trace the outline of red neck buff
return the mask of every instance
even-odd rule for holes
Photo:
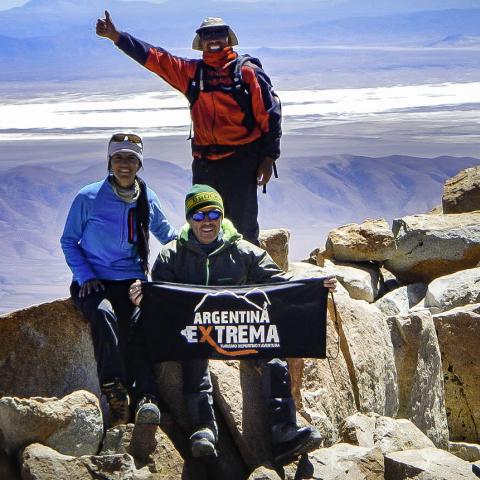
[[[232,61],[237,57],[237,53],[233,51],[232,47],[228,46],[222,50],[217,52],[203,52],[203,61],[208,65],[216,69],[222,68],[228,63]]]

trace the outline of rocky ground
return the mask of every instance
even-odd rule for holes
[[[324,437],[323,447],[285,467],[272,466],[267,424],[261,401],[258,373],[245,361],[211,361],[215,403],[220,424],[219,458],[207,464],[193,460],[188,451],[187,427],[182,402],[179,366],[174,361],[156,366],[156,374],[165,407],[161,427],[134,428],[131,424],[105,430],[89,328],[69,300],[61,300],[2,315],[0,345],[0,479],[48,480],[77,479],[339,479],[474,479],[480,477],[480,366],[477,356],[480,345],[480,167],[466,169],[446,182],[441,206],[429,213],[395,219],[392,229],[384,220],[367,220],[361,224],[344,225],[330,232],[326,245],[313,251],[307,261],[288,265],[288,231],[262,231],[262,242],[282,267],[301,277],[335,273],[340,282],[334,303],[329,304],[327,359],[290,360],[294,392],[300,421],[318,426]]]

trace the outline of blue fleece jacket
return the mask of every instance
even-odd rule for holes
[[[82,285],[88,280],[96,278],[106,280],[146,279],[140,261],[135,242],[137,237],[135,217],[136,202],[129,204],[120,199],[113,190],[109,180],[105,180],[87,185],[79,191],[71,206],[60,242],[68,265],[73,273],[73,280]],[[176,230],[170,225],[163,212],[157,195],[147,187],[147,196],[150,208],[150,230],[163,245],[178,236]]]

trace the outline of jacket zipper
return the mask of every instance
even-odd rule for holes
[[[206,262],[206,285],[210,284],[209,283],[210,272],[209,269],[210,265],[210,261],[209,257],[207,257]]]

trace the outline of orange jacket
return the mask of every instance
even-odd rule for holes
[[[250,132],[243,123],[244,115],[238,103],[231,94],[218,90],[209,91],[209,87],[213,87],[218,84],[231,85],[232,81],[229,64],[218,70],[205,65],[206,76],[205,83],[207,88],[199,93],[198,98],[191,109],[194,137],[192,143],[193,156],[198,157],[203,154],[209,159],[213,160],[226,157],[242,146],[258,140],[261,156],[269,156],[276,159],[280,154],[281,120],[280,104],[272,94],[272,88],[266,79],[263,70],[255,69],[247,65],[242,66],[243,82],[248,85],[255,124]],[[194,77],[201,60],[193,59],[186,59],[175,56],[164,50],[137,39],[126,33],[122,33],[116,46],[151,71],[157,74],[174,88],[186,95],[190,82]]]

